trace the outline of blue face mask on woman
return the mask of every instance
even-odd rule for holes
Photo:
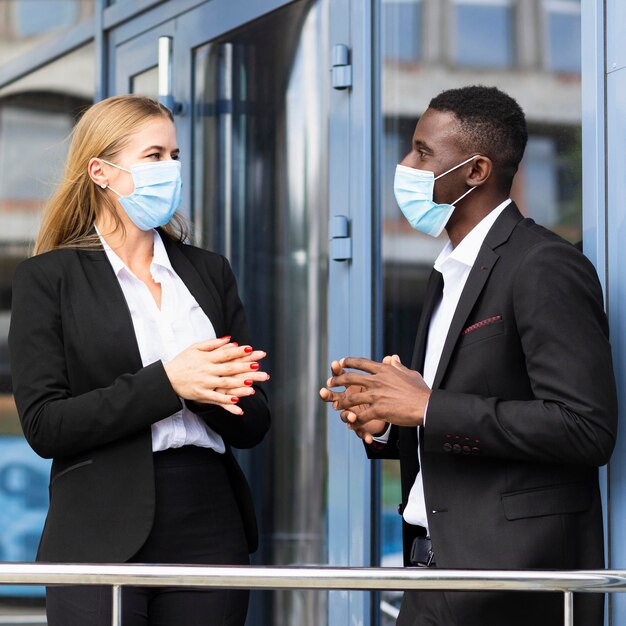
[[[137,164],[128,169],[102,159],[105,163],[122,170],[130,173],[133,179],[135,187],[133,193],[123,196],[110,186],[111,190],[119,196],[119,202],[135,225],[142,230],[146,231],[168,223],[180,205],[182,197],[181,165],[179,161],[171,160],[148,163]],[[108,185],[102,184],[103,189]]]
[[[398,204],[402,212],[413,228],[431,236],[436,237],[440,235],[451,216],[456,204],[477,187],[473,187],[451,204],[439,204],[434,202],[433,198],[435,181],[479,156],[475,155],[436,177],[433,172],[409,167],[398,164],[396,170],[394,182],[394,193]]]

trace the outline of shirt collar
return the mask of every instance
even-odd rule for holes
[[[153,259],[151,264],[151,268],[156,265],[168,270],[174,274],[174,271],[159,233],[153,229]],[[94,224],[94,227],[101,241],[102,245],[116,276],[123,270],[132,273],[126,265],[113,249],[109,245],[103,237],[98,229]]]
[[[437,271],[442,272],[442,267],[448,260],[455,261],[471,268],[475,262],[481,247],[489,231],[503,210],[513,201],[509,198],[496,207],[481,220],[463,239],[455,248],[449,240],[436,260],[434,266]]]
[[[154,249],[152,265],[157,265],[167,270],[173,274],[175,274],[175,272],[166,251],[165,246],[160,235],[157,230],[153,230],[154,244]]]

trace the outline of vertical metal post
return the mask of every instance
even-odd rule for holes
[[[112,626],[122,626],[122,587],[119,585],[113,585],[112,590]]]
[[[564,626],[574,626],[573,598],[573,594],[570,590],[570,592],[564,592]]]
[[[184,111],[184,107],[182,102],[176,101],[173,92],[173,37],[169,36],[160,36],[158,39],[158,94],[159,102],[170,109],[174,115],[181,115]]]
[[[174,98],[172,88],[172,56],[173,38],[169,36],[161,36],[158,40],[158,91],[159,101],[173,111],[174,107]]]
[[[220,151],[222,155],[222,169],[221,173],[223,222],[224,226],[223,235],[223,253],[228,259],[232,259],[233,245],[233,117],[233,103],[234,47],[232,43],[225,43],[220,45],[221,55],[220,53],[219,100],[222,106],[219,112],[220,144]]]

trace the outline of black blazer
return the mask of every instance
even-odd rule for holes
[[[503,211],[488,234],[471,271],[447,335],[420,437],[423,479],[430,533],[438,567],[504,569],[549,568],[603,568],[603,531],[597,468],[609,460],[615,442],[617,422],[616,392],[601,288],[592,264],[570,244],[521,215],[514,203]],[[562,599],[535,594],[531,603],[527,594],[493,596],[491,613],[485,607],[483,594],[449,594],[449,605],[462,624],[517,624],[516,617],[535,626],[562,623]],[[367,449],[371,457],[400,457],[401,465],[403,508],[418,471],[417,428],[393,428],[384,450]],[[430,316],[441,292],[442,275],[433,270],[418,331],[412,368],[422,372]],[[597,600],[592,608],[575,619],[586,626],[602,623]],[[405,562],[417,527],[403,524]]]
[[[19,265],[14,276],[12,314],[9,341],[15,399],[25,435],[32,448],[41,456],[53,459],[50,487],[50,506],[38,553],[38,560],[56,562],[126,562],[143,545],[151,529],[154,512],[154,483],[150,425],[180,410],[181,403],[171,386],[160,361],[143,368],[130,314],[124,295],[104,251],[61,249],[30,258]],[[249,343],[249,334],[232,272],[225,258],[205,250],[175,242],[161,234],[172,265],[211,321],[218,337],[228,334],[241,344]],[[257,529],[250,489],[229,447],[248,448],[260,442],[269,428],[269,411],[264,393],[258,388],[256,395],[240,400],[245,414],[237,417],[215,406],[187,403],[226,442],[226,463],[244,523],[250,552],[257,548]]]

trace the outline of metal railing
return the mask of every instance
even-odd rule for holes
[[[122,626],[122,600],[121,591],[123,586],[174,586],[220,588],[349,590],[457,590],[559,592],[564,594],[564,626],[573,626],[573,592],[626,592],[626,570],[552,571],[520,570],[450,570],[426,568],[347,568],[325,567],[287,567],[164,565],[124,565],[92,564],[86,565],[30,563],[0,563],[0,585],[12,584],[25,585],[103,585],[112,587],[113,599],[112,626]]]

